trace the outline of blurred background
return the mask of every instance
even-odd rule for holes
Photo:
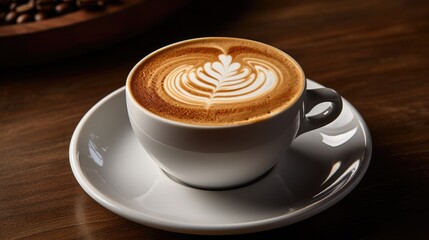
[[[429,207],[429,97],[429,2],[424,0],[324,1],[273,0],[227,1],[180,1],[124,0],[119,3],[106,2],[92,10],[81,10],[74,1],[73,10],[63,14],[55,12],[58,2],[47,2],[51,10],[47,18],[35,22],[39,0],[6,21],[6,15],[17,11],[16,7],[32,3],[21,1],[12,11],[8,0],[1,0],[0,52],[0,239],[11,239],[22,237],[89,238],[104,239],[108,238],[185,239],[197,237],[165,232],[140,225],[124,219],[104,209],[83,192],[75,180],[69,168],[68,147],[71,135],[82,116],[98,101],[108,94],[124,85],[127,74],[136,63],[147,54],[165,45],[190,38],[209,36],[227,36],[251,39],[267,43],[288,53],[300,63],[307,77],[336,90],[354,105],[367,122],[373,138],[374,150],[371,165],[363,180],[350,195],[323,213],[302,222],[276,230],[245,236],[229,237],[242,239],[275,237],[347,239],[427,239]],[[21,18],[22,23],[16,23],[20,14],[30,14],[30,20]],[[77,208],[81,217],[76,218]]]

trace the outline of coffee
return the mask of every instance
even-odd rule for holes
[[[177,43],[159,50],[150,55],[138,64],[131,76],[130,85],[131,94],[142,107],[155,114],[167,119],[188,124],[214,126],[244,124],[263,120],[287,108],[291,105],[300,97],[305,85],[303,72],[297,63],[289,56],[276,48],[254,41],[232,38],[202,38]]]

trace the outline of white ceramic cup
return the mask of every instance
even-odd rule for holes
[[[206,126],[187,124],[167,119],[157,115],[142,107],[134,98],[130,89],[130,80],[137,66],[146,61],[157,50],[141,60],[131,71],[128,76],[126,86],[126,102],[131,125],[136,136],[147,152],[167,174],[175,180],[194,187],[208,189],[223,189],[237,187],[250,182],[265,174],[282,159],[293,140],[300,134],[323,126],[336,119],[342,109],[342,101],[340,95],[330,88],[323,88],[311,90],[306,90],[306,78],[302,78],[304,89],[297,100],[287,108],[272,117],[258,122],[229,126]],[[322,102],[332,102],[331,107],[322,113],[311,117],[305,116],[313,107]],[[302,71],[301,67],[296,63],[297,68]],[[172,45],[162,48],[163,50],[167,49]]]

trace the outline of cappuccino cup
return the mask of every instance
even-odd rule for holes
[[[326,125],[338,117],[342,109],[342,101],[340,95],[333,90],[328,88],[307,90],[304,72],[296,61],[287,54],[278,49],[263,43],[245,39],[221,37],[208,37],[188,40],[169,45],[151,53],[136,64],[127,77],[126,88],[126,103],[131,126],[137,138],[146,151],[164,172],[174,180],[189,186],[206,189],[224,189],[237,187],[247,184],[264,175],[280,161],[284,160],[287,149],[298,135]],[[312,108],[323,102],[330,102],[331,106],[321,114],[310,116],[306,115]]]

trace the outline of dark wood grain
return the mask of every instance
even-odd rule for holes
[[[120,238],[145,239],[196,239],[200,237],[165,232],[140,225],[117,216],[96,203],[78,185],[69,167],[68,150],[71,135],[78,122],[87,110],[107,94],[124,85],[126,76],[134,64],[148,53],[162,46],[183,39],[204,36],[234,36],[258,40],[275,46],[289,53],[300,62],[308,77],[337,90],[361,112],[371,131],[374,149],[372,161],[367,173],[356,189],[342,201],[320,214],[304,221],[275,230],[250,235],[226,237],[235,239],[429,239],[429,213],[429,1],[386,0],[364,1],[273,1],[247,1],[193,2],[184,9],[156,27],[132,39],[110,47],[59,62],[9,70],[1,70],[0,79],[0,239],[28,238],[33,239],[116,239]]]

